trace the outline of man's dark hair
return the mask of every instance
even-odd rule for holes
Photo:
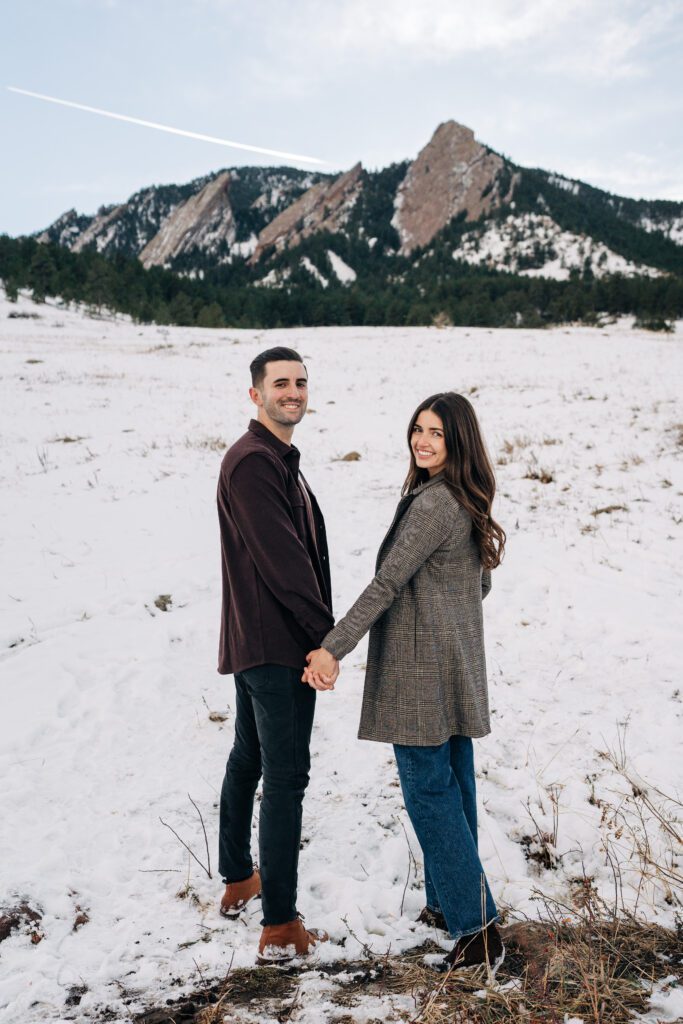
[[[273,361],[295,361],[303,364],[302,357],[295,350],[282,346],[269,349],[261,353],[254,359],[250,365],[250,369],[253,387],[259,388],[263,382],[266,371],[266,364]]]

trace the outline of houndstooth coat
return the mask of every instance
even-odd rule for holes
[[[402,498],[378,553],[375,577],[344,617],[322,641],[322,646],[340,659],[349,653],[370,628],[369,646],[359,738],[414,746],[437,746],[455,735],[481,737],[490,731],[481,601],[491,588],[490,572],[482,570],[478,549],[472,538],[471,518],[452,493],[441,475],[436,475]]]

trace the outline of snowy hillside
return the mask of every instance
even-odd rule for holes
[[[681,569],[681,331],[664,337],[634,331],[626,320],[607,330],[335,329],[252,331],[142,327],[122,319],[91,319],[55,306],[0,300],[0,481],[0,671],[2,688],[0,914],[23,903],[33,912],[0,945],[0,1021],[4,1024],[93,1021],[105,1007],[116,1021],[238,967],[253,965],[260,928],[258,908],[246,922],[227,923],[216,912],[222,886],[215,873],[219,789],[233,731],[233,684],[216,673],[221,570],[214,491],[223,450],[244,431],[252,410],[247,395],[249,361],[271,344],[295,345],[303,354],[310,373],[310,413],[295,435],[304,470],[327,517],[336,610],[341,615],[371,577],[376,549],[393,512],[406,470],[405,424],[419,399],[448,387],[469,395],[480,416],[498,473],[497,518],[508,532],[508,552],[484,607],[494,732],[476,743],[482,856],[495,897],[510,918],[538,913],[535,889],[559,897],[571,911],[585,878],[609,901],[615,893],[611,859],[619,864],[625,906],[672,927],[678,907],[656,875],[644,884],[629,832],[610,811],[632,792],[600,753],[625,746],[629,770],[666,793],[681,795]],[[404,812],[390,747],[356,741],[366,643],[346,658],[337,690],[318,699],[311,784],[305,801],[299,906],[309,924],[331,932],[319,962],[353,959],[364,943],[379,952],[406,950],[437,934],[413,922],[423,904],[419,850]],[[200,821],[189,795],[202,813],[209,834],[212,880],[187,854],[162,819],[206,860]],[[654,820],[649,822],[652,857],[667,858],[667,837]],[[321,1021],[313,975],[310,1000],[296,1020]],[[387,1001],[355,1012],[364,1020],[392,1011]],[[333,272],[343,281],[344,267],[330,258]],[[361,460],[339,461],[353,449]]]
[[[544,214],[527,213],[519,215],[510,214],[504,219],[463,234],[459,245],[453,252],[453,257],[474,265],[482,264],[492,269],[501,269],[527,276],[538,276],[568,281],[571,274],[588,270],[597,278],[616,273],[626,276],[661,276],[661,271],[629,261],[589,235],[581,235],[563,230],[552,218]]]

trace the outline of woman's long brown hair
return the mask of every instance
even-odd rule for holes
[[[447,454],[447,460],[443,471],[446,483],[458,501],[472,517],[473,537],[478,546],[483,569],[492,569],[499,565],[503,556],[506,538],[505,532],[493,518],[491,512],[496,487],[494,471],[486,449],[474,409],[465,397],[454,392],[434,394],[420,404],[411,418],[408,430],[408,442],[410,454],[410,468],[401,493],[406,494],[429,478],[428,471],[417,466],[411,444],[415,424],[421,412],[429,410],[436,414],[442,421]]]

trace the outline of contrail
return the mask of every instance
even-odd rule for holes
[[[281,158],[295,162],[304,162],[318,164],[326,164],[323,160],[309,156],[281,151],[237,142],[206,135],[104,110],[78,103],[40,94],[19,88],[8,86],[9,91],[56,104],[96,114],[113,119],[142,126],[177,135],[223,146]]]

